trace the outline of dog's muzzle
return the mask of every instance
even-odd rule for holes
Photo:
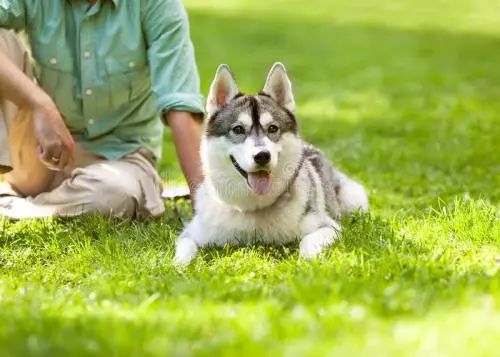
[[[248,173],[244,170],[241,167],[236,160],[231,154],[230,157],[230,158],[233,165],[240,174],[247,180],[248,178]]]
[[[270,188],[271,183],[270,176],[270,172],[266,170],[261,170],[254,172],[247,172],[243,170],[234,157],[231,154],[230,158],[233,165],[238,172],[244,177],[249,188],[255,193],[259,195],[264,195],[268,193]]]

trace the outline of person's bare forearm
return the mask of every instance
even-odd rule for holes
[[[34,81],[27,77],[4,53],[0,52],[0,97],[9,100],[21,108],[33,108],[40,105],[48,105],[53,102],[48,95],[34,83]]]
[[[200,156],[200,147],[202,128],[202,118],[201,114],[197,114],[181,111],[170,111],[165,116],[166,121],[172,130],[177,153],[183,171],[189,186],[192,197],[196,189],[201,183],[203,179]]]

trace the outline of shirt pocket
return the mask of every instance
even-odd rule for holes
[[[33,56],[36,62],[35,71],[39,86],[53,99],[60,112],[71,129],[80,129],[84,128],[84,124],[81,120],[81,113],[78,106],[77,99],[77,85],[72,57],[69,49],[58,46],[33,42],[32,47]]]
[[[106,70],[110,89],[110,97],[113,107],[117,108],[133,101],[146,92],[150,92],[149,70],[145,54],[131,53],[120,57],[111,57],[105,59]]]
[[[41,43],[34,41],[32,47],[33,56],[36,62],[36,74],[42,88],[48,92],[48,94],[54,94],[60,81],[59,75],[62,73],[73,73],[73,65],[71,55],[62,53],[64,51],[57,46],[49,44]]]

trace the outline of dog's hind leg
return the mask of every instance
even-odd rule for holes
[[[342,172],[332,166],[323,153],[309,145],[306,150],[306,155],[312,164],[315,170],[320,176],[325,197],[325,201],[326,207],[331,216],[337,218],[343,215],[349,214],[357,210],[364,212],[368,211],[368,197],[365,190],[362,185],[350,178]]]
[[[341,229],[337,224],[336,226],[324,227],[317,230],[303,237],[300,243],[300,256],[307,259],[311,259],[317,257],[323,250],[325,248],[331,245],[339,238]]]
[[[345,176],[341,179],[342,180],[336,193],[339,207],[340,214],[343,215],[350,214],[357,210],[363,212],[367,212],[369,204],[367,194],[363,186],[357,182],[352,180]]]

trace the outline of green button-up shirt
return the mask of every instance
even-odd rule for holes
[[[193,48],[190,38],[188,20],[181,0],[99,0],[90,7],[87,0],[0,0],[0,27],[17,30],[25,30],[30,40],[34,58],[37,64],[37,78],[40,85],[54,100],[76,140],[83,148],[109,159],[118,159],[142,147],[149,148],[159,159],[161,151],[163,124],[158,115],[163,111],[176,110],[203,113],[203,106]]]

